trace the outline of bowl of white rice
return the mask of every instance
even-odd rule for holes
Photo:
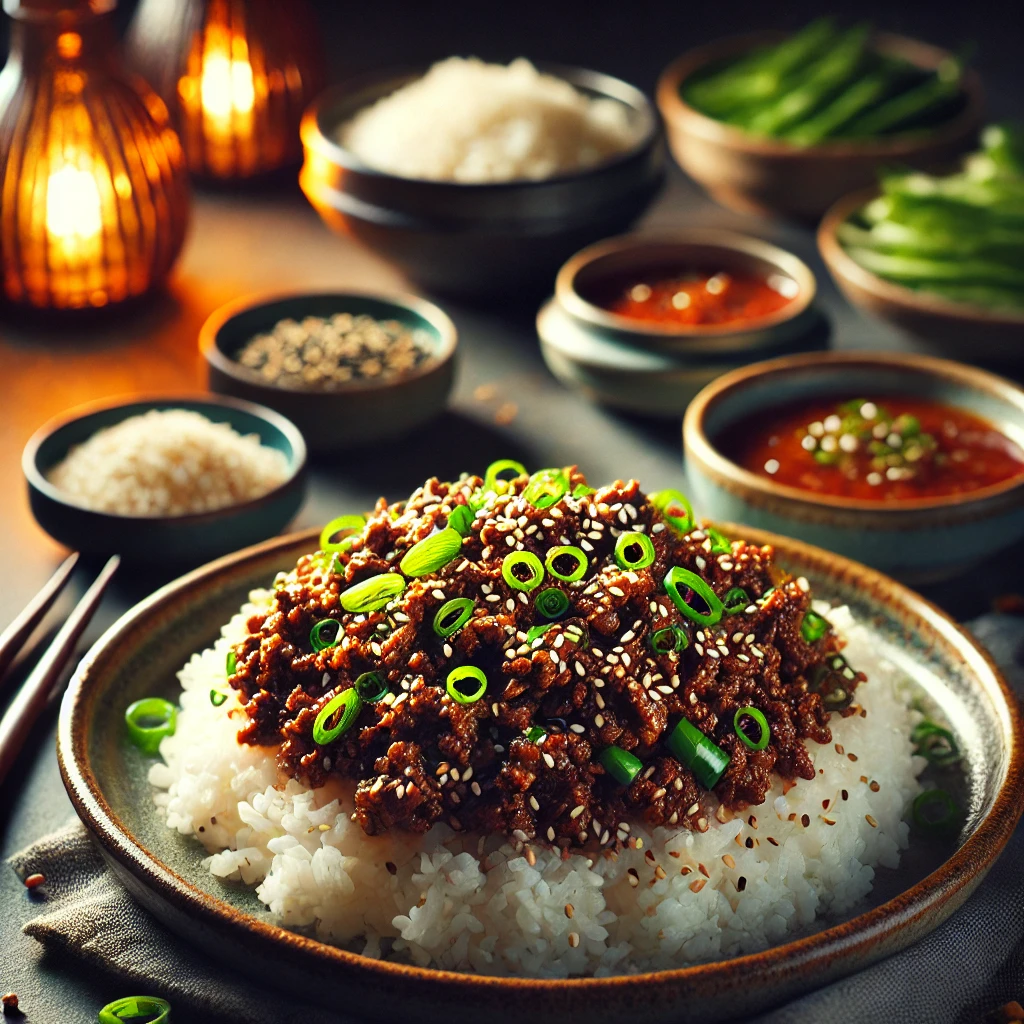
[[[22,458],[32,512],[40,526],[57,541],[82,553],[103,556],[115,553],[134,562],[194,565],[275,535],[294,518],[305,496],[306,446],[300,432],[288,419],[261,405],[229,398],[164,397],[160,398],[120,398],[78,407],[44,424],[27,443]]]
[[[635,87],[599,72],[567,67],[535,67],[523,58],[506,66],[455,57],[418,71],[380,73],[330,89],[307,112],[301,129],[306,159],[299,178],[304,193],[330,228],[355,238],[401,268],[410,279],[431,290],[463,294],[491,294],[546,282],[565,258],[584,245],[627,228],[646,209],[662,182],[665,158],[660,122],[651,102]]]

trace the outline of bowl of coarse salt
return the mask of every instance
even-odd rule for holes
[[[305,495],[306,446],[298,429],[285,417],[260,405],[229,398],[168,397],[122,398],[75,408],[43,425],[28,442],[21,458],[32,511],[39,525],[57,542],[92,555],[120,554],[125,560],[191,566],[264,540],[280,532],[297,514]]]

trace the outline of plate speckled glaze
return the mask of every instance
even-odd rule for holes
[[[610,978],[561,981],[484,978],[367,959],[276,926],[251,889],[217,880],[201,867],[203,853],[196,842],[166,828],[155,811],[146,775],[150,762],[125,740],[122,721],[125,705],[143,695],[158,694],[175,699],[176,672],[192,653],[209,645],[252,587],[264,586],[317,543],[314,532],[282,538],[216,561],[166,586],[122,617],[83,659],[67,691],[59,717],[58,754],[63,779],[76,808],[117,875],[143,906],[179,935],[221,961],[264,982],[273,977],[290,992],[385,1021],[407,1014],[426,1024],[452,1021],[483,1010],[493,1022],[560,1021],[577,1014],[596,1024],[637,1017],[647,1022],[716,1021],[749,1015],[855,971],[918,940],[946,919],[976,888],[1011,835],[1024,805],[1024,761],[1018,704],[990,659],[951,619],[912,592],[872,570],[796,541],[726,525],[722,528],[757,543],[773,543],[782,566],[808,577],[817,595],[845,603],[875,632],[880,650],[913,677],[923,694],[953,725],[964,753],[966,823],[960,836],[942,845],[913,840],[898,871],[878,871],[875,890],[856,915],[840,921],[821,920],[820,930],[756,954],[670,971]]]

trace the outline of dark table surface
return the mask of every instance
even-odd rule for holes
[[[0,323],[0,627],[13,617],[51,573],[65,552],[36,527],[29,510],[20,469],[20,453],[28,437],[44,420],[82,402],[136,392],[199,392],[206,386],[196,335],[204,318],[223,302],[261,289],[406,288],[396,272],[368,253],[329,233],[297,191],[287,187],[274,192],[197,194],[190,237],[168,292],[125,318],[81,332]],[[342,512],[367,508],[381,493],[394,500],[409,492],[427,471],[442,476],[482,467],[496,457],[513,456],[532,466],[578,463],[595,481],[635,475],[651,490],[682,483],[679,422],[652,423],[606,411],[561,388],[543,366],[534,332],[534,304],[475,309],[443,300],[460,333],[461,364],[449,412],[429,428],[381,453],[371,466],[343,457],[314,464],[308,499],[293,526],[317,525]],[[97,1008],[122,992],[101,978],[86,976],[71,963],[52,962],[19,929],[40,910],[11,872],[0,868],[0,991],[16,990],[31,1021],[41,1024],[94,1021]],[[715,206],[674,169],[665,191],[644,221],[660,228],[710,226],[745,231],[777,242],[805,259],[819,276],[821,306],[833,320],[835,348],[906,350],[916,347],[886,326],[865,319],[841,300],[818,258],[810,230],[732,213]],[[55,706],[29,739],[27,749],[0,798],[0,859],[71,819],[72,810],[59,778],[53,751]],[[1015,589],[1022,551],[1017,550],[963,579],[926,593],[961,620],[986,610],[994,595]],[[83,642],[83,650],[128,607],[163,581],[158,573],[127,572],[118,578]],[[997,114],[1020,95],[1019,54],[1011,54],[997,24],[988,26]],[[582,38],[595,66],[628,76],[631,66]],[[52,629],[88,582],[88,569],[80,567],[74,585],[48,621]],[[454,38],[449,45],[408,47],[410,53],[452,52],[473,46]],[[931,39],[955,44],[959,33],[933,19]],[[657,59],[633,79],[649,88]],[[716,34],[703,24],[702,36]]]

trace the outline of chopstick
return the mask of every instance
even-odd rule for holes
[[[87,626],[100,602],[107,586],[117,569],[120,559],[116,555],[110,558],[99,575],[83,596],[20,688],[0,721],[0,784],[1,786],[23,746],[31,728],[45,707],[53,686],[73,654],[80,636]]]
[[[79,559],[80,555],[76,552],[67,557],[53,575],[23,610],[0,635],[0,684],[10,665],[28,638],[64,588]]]

